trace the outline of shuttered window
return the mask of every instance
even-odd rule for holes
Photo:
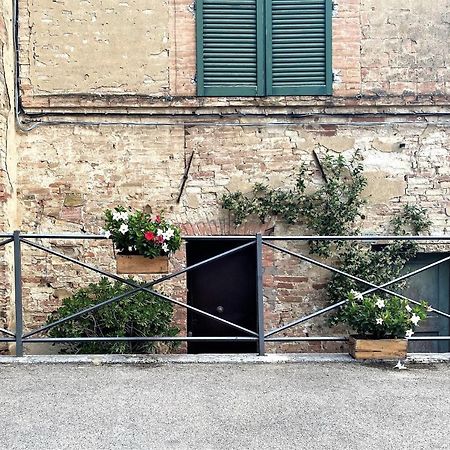
[[[197,18],[197,76],[198,96],[255,96],[278,95],[330,95],[332,83],[331,74],[331,28],[332,0],[196,0]]]

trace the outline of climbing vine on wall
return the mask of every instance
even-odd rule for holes
[[[316,235],[344,235],[356,233],[356,220],[362,216],[361,209],[365,202],[360,196],[367,183],[363,173],[360,153],[356,152],[351,161],[346,161],[342,156],[334,157],[327,154],[321,168],[326,182],[312,192],[306,192],[306,167],[302,165],[296,175],[294,187],[289,189],[273,189],[266,184],[258,183],[254,185],[250,194],[245,194],[241,192],[226,193],[222,198],[222,207],[231,212],[235,225],[241,225],[250,215],[256,215],[263,223],[270,217],[278,217],[290,224],[303,224]],[[312,242],[313,252],[325,256],[330,253],[330,246],[325,243]]]
[[[301,166],[295,177],[294,187],[273,189],[266,184],[256,183],[248,195],[241,192],[229,192],[222,196],[222,207],[230,211],[237,226],[243,223],[254,214],[263,222],[272,217],[276,217],[290,224],[300,224],[305,226],[310,234],[327,236],[354,235],[359,233],[358,220],[364,217],[363,208],[365,201],[361,195],[367,183],[363,173],[362,157],[357,151],[349,162],[341,156],[326,156],[321,166],[324,182],[311,192],[306,183],[306,166]],[[398,277],[408,261],[417,254],[418,245],[411,241],[398,241],[380,246],[374,246],[369,243],[344,241],[333,243],[311,240],[310,245],[310,253],[325,257],[333,256],[341,270],[375,284],[380,284]],[[419,234],[428,231],[431,224],[424,209],[418,206],[407,204],[388,224],[393,235]],[[342,275],[335,275],[327,286],[329,301],[334,303],[343,299],[351,289],[362,291],[368,288],[364,283],[355,282]],[[399,284],[391,289],[403,287]]]

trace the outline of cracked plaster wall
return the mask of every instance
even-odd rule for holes
[[[195,96],[195,21],[191,0],[126,0],[119,2],[104,0],[100,3],[89,0],[20,0],[21,82],[26,106],[33,106],[33,97],[70,94],[133,94],[155,97]],[[334,91],[336,97],[414,96],[419,95],[450,96],[450,62],[446,44],[450,39],[450,0],[434,2],[432,9],[428,0],[337,0],[338,5],[333,21],[333,66],[336,76]],[[263,102],[277,104],[281,99],[274,98]],[[297,102],[304,102],[306,98],[299,97]]]
[[[34,91],[42,93],[87,93],[91,92],[128,93],[138,93],[148,95],[164,95],[168,93],[169,85],[169,32],[168,25],[169,9],[168,2],[164,0],[126,0],[118,2],[113,0],[92,1],[66,0],[30,0],[26,2],[21,1],[22,26],[29,42],[28,55],[24,55],[25,59],[29,59],[29,75]]]

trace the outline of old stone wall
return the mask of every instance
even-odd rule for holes
[[[0,231],[17,228],[29,232],[98,232],[102,226],[103,209],[121,204],[164,212],[183,227],[185,235],[251,234],[271,227],[251,221],[236,230],[229,215],[219,207],[221,195],[229,190],[248,190],[253,182],[264,181],[275,187],[289,186],[299,165],[305,163],[312,186],[323,182],[312,151],[322,157],[327,152],[348,157],[360,149],[368,184],[365,193],[368,203],[362,229],[366,233],[383,233],[392,214],[408,202],[427,207],[435,233],[447,233],[450,210],[450,140],[446,116],[450,91],[450,73],[448,55],[450,0],[435,2],[432,9],[426,0],[338,0],[333,23],[333,67],[335,78],[333,97],[195,98],[195,19],[191,0],[109,1],[83,1],[19,0],[20,74],[20,97],[26,112],[66,113],[55,118],[73,123],[41,126],[29,132],[14,131],[10,105],[13,92],[11,30],[1,34],[0,94]],[[265,318],[267,328],[278,326],[326,304],[325,287],[329,274],[266,249],[264,258]],[[26,329],[44,323],[49,313],[79,287],[99,278],[78,267],[25,245],[23,273]],[[114,271],[114,256],[110,242],[53,242],[41,239],[39,243],[107,270]],[[10,275],[11,252],[4,255],[0,252],[0,325],[13,323]],[[341,330],[330,330],[323,317],[289,332],[299,335],[341,334]],[[164,291],[185,302],[185,278],[166,284]],[[313,343],[280,346],[290,350],[337,350],[339,345]],[[176,202],[190,155],[194,157],[180,203]],[[275,234],[299,234],[303,229],[275,224]],[[171,260],[172,270],[184,266],[185,256],[183,249]],[[177,308],[176,317],[185,332],[185,311]],[[290,248],[307,252],[305,246],[290,244]],[[76,124],[81,120],[100,124]],[[4,3],[8,21],[11,14]]]
[[[191,97],[196,95],[195,76],[195,17],[192,0],[151,0],[143,5],[137,1],[115,2],[106,0],[99,9],[97,2],[83,1],[20,0],[21,85],[25,106],[50,108],[63,105],[69,106],[78,103],[76,95],[107,96],[92,103],[79,104],[85,107],[98,107],[102,105],[131,105],[137,101],[114,97],[109,99],[107,94],[137,94],[142,104],[155,104],[158,98],[168,101],[173,97]],[[445,44],[450,38],[449,23],[450,1],[435,2],[431,9],[428,0],[338,0],[333,21],[333,69],[335,73],[334,97],[358,98],[434,96],[447,97],[450,93],[449,57]],[[279,105],[284,99],[274,97],[257,103]],[[294,100],[301,105],[319,100],[299,97]],[[239,104],[248,104],[249,100],[233,99]],[[199,100],[184,105],[204,105]],[[178,102],[174,107],[184,106]]]
[[[368,203],[363,229],[369,233],[386,233],[388,219],[407,202],[420,204],[428,208],[435,233],[445,233],[448,226],[450,175],[450,138],[446,128],[434,125],[385,123],[373,126],[229,126],[98,127],[65,126],[40,128],[22,137],[19,152],[18,202],[21,213],[21,230],[33,232],[80,231],[97,233],[102,226],[102,210],[122,203],[139,209],[150,205],[155,212],[163,208],[167,215],[182,225],[185,234],[232,234],[251,233],[269,227],[252,222],[238,229],[234,228],[228,215],[220,206],[220,196],[228,190],[248,190],[255,181],[269,182],[273,186],[285,186],[293,182],[293,175],[302,162],[308,165],[311,184],[322,183],[319,171],[312,157],[312,150],[323,156],[327,151],[349,157],[359,148],[364,158],[365,174],[369,182],[366,192]],[[265,263],[266,327],[277,326],[326,304],[324,291],[328,273],[266,250]],[[28,326],[45,321],[46,315],[58,305],[61,300],[80,285],[97,278],[83,270],[35,250],[27,249],[24,264],[24,293],[27,299],[25,316]],[[50,244],[56,249],[108,270],[115,270],[111,244],[66,242]],[[323,335],[338,332],[328,328],[323,318],[289,332]],[[187,158],[194,152],[194,158],[180,205],[176,202]],[[165,290],[185,302],[184,278],[177,283],[167,283]],[[318,343],[293,347],[287,344],[282,348],[329,350],[337,347]],[[295,227],[287,228],[277,223],[275,234],[297,234],[304,231]],[[174,269],[184,265],[184,253],[180,252],[172,263]],[[182,322],[185,316],[181,310],[176,313]],[[290,248],[308,250],[291,244]]]
[[[7,203],[10,196],[10,189],[7,157],[8,155],[8,148],[6,139],[8,122],[8,110],[6,90],[6,84],[3,76],[0,79],[0,229],[3,231],[9,229],[7,210]],[[0,247],[0,328],[7,328],[7,318],[8,302],[4,300],[10,297],[9,292],[10,284],[7,276],[8,270],[7,266],[6,251],[5,247]],[[4,50],[6,33],[3,33],[0,49],[0,58]],[[0,17],[0,28],[5,29],[5,25],[2,17]],[[4,73],[1,64],[0,66],[0,73]],[[2,348],[0,343],[0,349]]]

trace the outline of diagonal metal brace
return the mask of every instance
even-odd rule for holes
[[[420,304],[420,302],[385,288],[390,285],[411,277],[428,269],[450,260],[450,256],[442,259],[383,284],[379,286],[375,284],[331,266],[303,255],[286,249],[267,242],[263,243],[269,247],[298,258],[305,261],[322,268],[326,269],[367,285],[373,288],[363,292],[362,291],[363,296],[379,290],[406,300],[411,303]],[[335,304],[334,304],[291,322],[273,330],[265,334],[266,338],[318,316],[335,309],[345,304],[349,300],[344,300]],[[442,311],[432,308],[431,311],[450,319],[450,315]]]
[[[72,320],[89,312],[94,311],[104,306],[120,300],[141,291],[147,292],[165,300],[213,319],[252,335],[257,336],[255,332],[239,325],[233,323],[187,304],[183,303],[159,293],[149,288],[157,283],[181,274],[212,261],[239,251],[251,245],[255,245],[254,241],[245,244],[181,270],[172,276],[168,276],[142,286],[134,282],[102,270],[92,265],[88,264],[36,243],[22,239],[24,243],[47,253],[54,255],[90,270],[128,285],[135,288],[127,292],[97,304],[54,322],[24,334],[23,337],[27,338],[42,332],[67,321]]]

